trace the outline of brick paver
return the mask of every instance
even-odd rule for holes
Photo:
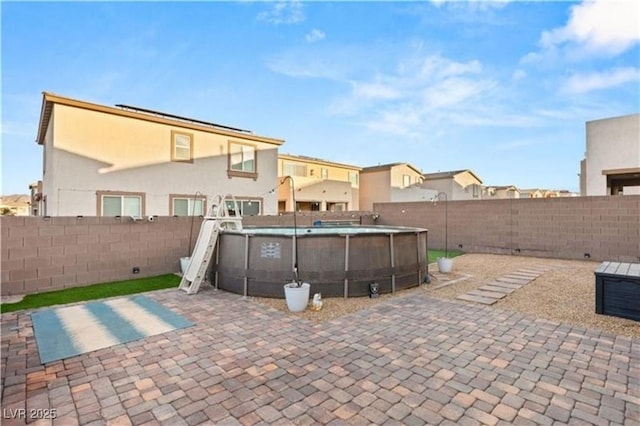
[[[177,290],[149,293],[150,297],[191,320],[197,325],[41,366],[28,313],[2,314],[2,425],[24,424],[24,420],[7,418],[20,409],[56,409],[58,419],[34,424],[96,424],[119,425],[166,424],[462,424],[638,424],[640,417],[640,340],[544,320],[471,303],[430,298],[425,295],[402,296],[330,322],[316,324],[208,287],[193,297]],[[546,269],[528,268],[486,284],[485,293],[507,294]]]

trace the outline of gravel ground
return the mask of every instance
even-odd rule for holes
[[[318,323],[331,320],[397,297],[409,297],[413,294],[418,293],[440,298],[453,299],[457,296],[482,286],[499,277],[528,266],[539,265],[553,268],[529,284],[496,303],[492,307],[520,312],[538,317],[601,330],[620,335],[640,338],[640,322],[609,316],[595,314],[595,284],[594,271],[600,262],[563,260],[483,254],[466,254],[455,258],[453,274],[442,275],[434,272],[431,284],[391,294],[382,295],[377,299],[361,298],[323,298],[323,308],[319,311],[307,310],[301,313],[289,313]],[[286,301],[282,299],[251,298],[259,303],[287,312]],[[438,270],[435,264],[430,266],[430,271]]]

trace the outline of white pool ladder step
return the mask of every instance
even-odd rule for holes
[[[242,230],[242,217],[239,215],[238,204],[233,196],[228,195],[226,196],[217,196],[216,199],[220,203],[213,205],[211,210],[204,218],[189,265],[184,273],[178,288],[185,291],[189,294],[195,294],[199,291],[200,286],[206,279],[206,274],[218,241],[221,230],[225,229]],[[234,216],[231,216],[226,202],[227,197],[231,197],[233,202],[234,210]]]
[[[197,293],[202,283],[206,278],[206,273],[211,259],[217,243],[220,230],[217,220],[205,220],[202,225],[196,244],[195,248],[188,266],[182,277],[179,288],[187,292],[187,294],[193,294]]]

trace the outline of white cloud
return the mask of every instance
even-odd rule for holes
[[[395,88],[390,85],[375,82],[371,83],[363,82],[352,82],[352,94],[356,97],[364,99],[398,99],[401,95]]]
[[[481,96],[489,96],[497,86],[496,81],[483,74],[481,62],[475,60],[460,62],[446,58],[439,54],[423,55],[419,50],[403,58],[392,72],[350,80],[350,92],[333,103],[330,108],[332,113],[342,115],[351,116],[361,125],[371,131],[382,132],[405,137],[419,139],[424,138],[424,134],[439,131],[438,126],[444,122],[451,122],[454,116],[462,117],[481,116],[478,100]]]
[[[259,13],[257,17],[258,20],[278,25],[281,24],[294,24],[302,22],[305,20],[305,16],[302,3],[297,0],[293,0],[291,1],[283,1],[274,3],[269,10]]]
[[[498,77],[485,70],[482,62],[477,59],[461,61],[446,57],[439,53],[426,51],[424,45],[412,43],[406,50],[396,45],[356,46],[342,46],[316,45],[279,54],[270,58],[266,64],[272,71],[298,78],[315,78],[331,80],[336,88],[343,91],[328,101],[327,110],[329,114],[346,118],[352,123],[373,132],[423,141],[425,135],[436,135],[442,131],[450,131],[452,127],[486,127],[490,126],[509,127],[526,127],[539,124],[539,119],[524,113],[514,112],[510,101],[512,94],[505,92]],[[517,74],[519,79],[524,75],[523,71]]]
[[[462,104],[482,93],[489,91],[496,84],[489,80],[482,80],[455,78],[447,78],[427,88],[424,94],[424,105],[430,108],[441,108],[454,106]]]
[[[326,34],[323,32],[317,29],[312,29],[305,37],[306,41],[310,43],[316,42],[322,40],[326,38]]]
[[[640,83],[640,68],[625,67],[623,68],[618,68],[602,72],[598,72],[582,74],[574,74],[567,80],[564,86],[563,91],[570,94],[581,94],[597,90],[612,88],[621,85],[632,82]]]
[[[430,0],[431,4],[439,8],[443,5],[446,5],[450,7],[465,7],[469,8],[473,10],[486,10],[503,8],[505,6],[512,0],[489,0],[491,1],[483,0]]]
[[[515,81],[519,81],[527,77],[527,72],[521,69],[518,69],[514,71],[512,75],[512,80]]]
[[[581,4],[572,6],[569,20],[565,26],[546,31],[541,36],[541,45],[546,50],[565,45],[578,48],[588,54],[598,53],[615,56],[627,50],[640,41],[640,3],[636,0],[595,0],[593,1],[585,1]]]

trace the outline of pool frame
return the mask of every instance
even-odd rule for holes
[[[296,235],[259,234],[259,229],[275,229],[279,227],[247,227],[241,231],[225,231],[221,233],[219,243],[215,252],[211,270],[211,281],[216,288],[246,296],[284,298],[284,284],[294,280],[293,270],[295,245],[298,244],[298,263],[300,279],[311,284],[310,294],[321,293],[323,297],[360,297],[369,295],[369,284],[376,281],[379,285],[379,293],[383,294],[420,285],[428,274],[428,230],[419,228],[375,226],[362,226],[367,229],[380,228],[363,234],[347,234],[342,226],[333,233],[315,234],[304,230],[313,228],[299,228]],[[359,227],[354,225],[349,231]]]

